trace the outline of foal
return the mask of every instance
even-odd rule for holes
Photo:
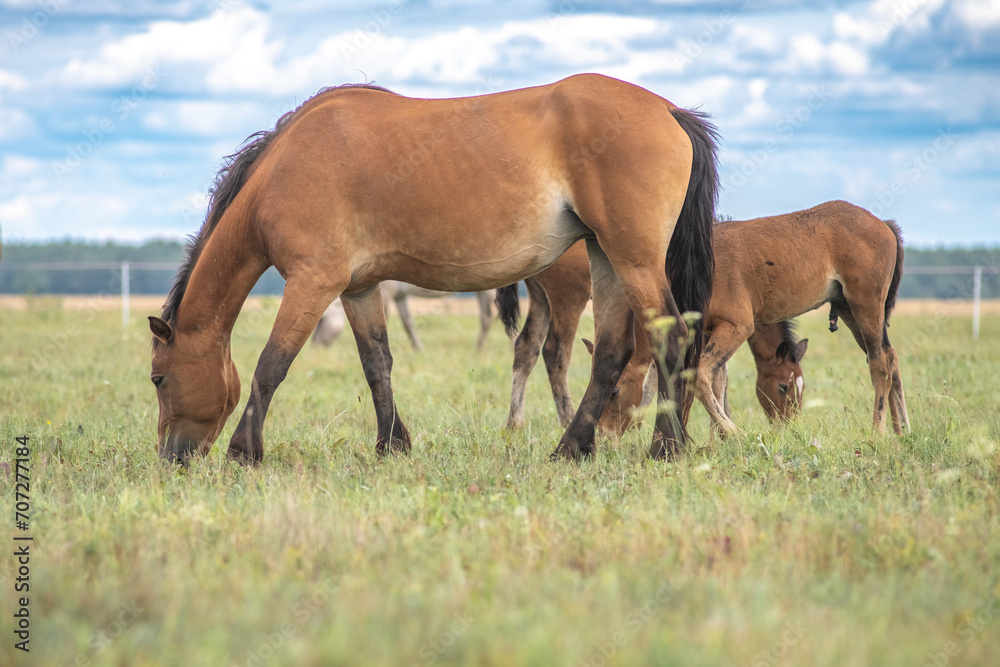
[[[866,210],[842,201],[831,201],[804,211],[746,221],[725,222],[717,226],[714,244],[716,254],[744,267],[742,271],[716,271],[712,298],[704,318],[704,352],[694,385],[694,396],[704,404],[715,424],[725,434],[737,431],[726,411],[718,388],[725,386],[725,362],[755,330],[755,322],[775,322],[791,318],[831,302],[866,354],[874,390],[873,429],[879,433],[885,430],[885,408],[888,400],[894,432],[900,433],[909,426],[897,354],[887,337],[887,321],[894,306],[902,273],[903,247],[900,229],[894,221],[881,221]]]
[[[527,379],[542,353],[560,423],[564,426],[569,423],[575,412],[569,390],[568,379],[573,340],[582,314],[591,295],[590,269],[584,244],[577,243],[548,268],[524,281],[529,295],[529,310],[522,330],[516,339],[511,400],[507,429],[518,429],[524,426],[524,399]],[[762,324],[748,342],[757,366],[757,396],[769,418],[780,420],[789,419],[801,403],[803,376],[799,361],[805,351],[807,340],[795,341],[790,323]],[[622,374],[598,424],[605,430],[621,433],[632,423],[635,410],[646,406],[652,399],[653,391],[647,374],[653,360],[646,337],[637,334],[635,352]],[[509,334],[514,335],[517,321],[515,286],[498,289],[498,309]],[[731,270],[731,264],[727,260],[717,263],[716,272]],[[591,341],[583,340],[589,351],[593,352]]]

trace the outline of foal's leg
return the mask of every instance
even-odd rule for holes
[[[320,318],[337,294],[326,286],[322,288],[291,276],[285,289],[279,310],[268,341],[260,356],[252,379],[250,395],[240,420],[231,438],[227,453],[228,457],[244,464],[261,462],[263,455],[263,424],[274,392],[285,377],[289,367],[315,328]]]
[[[713,375],[713,393],[723,409],[724,414],[731,419],[731,411],[728,399],[728,363]]]
[[[713,423],[723,437],[737,432],[737,428],[728,415],[725,404],[725,394],[718,395],[715,390],[716,385],[726,382],[725,369],[729,359],[747,339],[753,330],[752,325],[741,324],[730,322],[719,322],[714,324],[713,329],[706,342],[699,365],[695,383],[694,395],[705,407]],[[721,372],[722,376],[716,379]]]
[[[477,350],[481,350],[487,338],[489,330],[493,320],[493,303],[495,296],[495,290],[487,290],[476,293],[479,306],[480,320],[480,333],[476,344]]]
[[[566,286],[560,294],[548,294],[550,314],[550,322],[542,352],[560,423],[563,428],[568,427],[575,413],[570,391],[568,378],[572,356],[574,340],[582,314],[590,297],[589,283],[586,290],[572,289],[577,286]]]
[[[893,361],[896,352],[890,347],[883,347],[884,306],[880,303],[870,306],[859,304],[847,298],[846,307],[842,306],[840,313],[841,320],[849,327],[862,350],[866,352],[870,375],[875,393],[873,411],[873,430],[884,433],[886,409],[893,383]],[[892,350],[891,356],[886,350]]]
[[[591,380],[578,409],[552,456],[576,459],[590,455],[594,452],[596,425],[605,408],[617,382],[634,351],[635,319],[621,283],[605,253],[594,240],[588,238],[587,245],[590,262],[594,296],[595,338],[595,348],[592,360]]]
[[[418,351],[423,351],[423,346],[416,332],[408,306],[407,295],[400,289],[393,298],[406,332],[414,349]]]
[[[885,350],[889,356],[892,370],[892,385],[890,391],[890,409],[895,434],[901,434],[910,428],[900,370],[898,353],[891,345]]]
[[[396,410],[391,383],[392,357],[389,347],[383,303],[379,288],[377,287],[356,297],[341,297],[344,309],[355,335],[356,340],[366,379],[371,390],[377,423],[376,451],[381,457],[392,452],[410,453],[411,439]]]
[[[523,327],[515,342],[515,350],[512,373],[512,390],[510,408],[507,425],[508,429],[521,429],[524,424],[524,400],[527,380],[536,363],[541,350],[544,333],[549,325],[550,313],[548,301],[544,291],[532,277],[525,280],[529,295],[529,310]]]

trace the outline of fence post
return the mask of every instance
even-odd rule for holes
[[[129,326],[130,316],[130,263],[124,260],[121,264],[121,277],[122,317],[122,326],[127,330]]]
[[[974,267],[973,282],[973,329],[972,336],[975,341],[979,336],[980,320],[981,284],[982,280],[983,267],[979,265]]]

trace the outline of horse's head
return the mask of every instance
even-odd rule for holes
[[[646,354],[635,354],[626,366],[598,423],[601,429],[610,433],[621,434],[635,421],[636,413],[650,404],[656,392],[656,374],[649,372],[651,363]],[[589,352],[593,355],[593,344],[590,340],[582,339]]]
[[[770,359],[758,360],[757,369],[756,395],[765,412],[772,421],[786,421],[795,415],[801,407],[804,388],[804,374],[799,363],[807,349],[808,339],[804,339],[793,345],[783,341],[778,345],[774,357]]]
[[[197,333],[179,333],[160,317],[149,317],[151,331],[154,335],[151,374],[151,379],[156,389],[159,406],[158,431],[158,453],[163,458],[184,463],[189,456],[207,454],[239,400],[240,394],[240,383],[237,371],[230,355],[229,345],[216,340],[212,341]]]

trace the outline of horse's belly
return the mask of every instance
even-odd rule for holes
[[[816,309],[828,301],[840,291],[835,272],[827,275],[798,275],[794,281],[775,286],[766,291],[755,315],[757,322],[772,323],[786,320]]]
[[[479,220],[460,223],[449,229],[438,228],[431,239],[413,240],[383,255],[379,260],[381,279],[392,278],[430,289],[446,291],[477,291],[504,286],[535,274],[552,264],[571,246],[588,232],[576,216],[563,205],[553,206],[544,215],[530,216],[517,214],[490,221]]]

